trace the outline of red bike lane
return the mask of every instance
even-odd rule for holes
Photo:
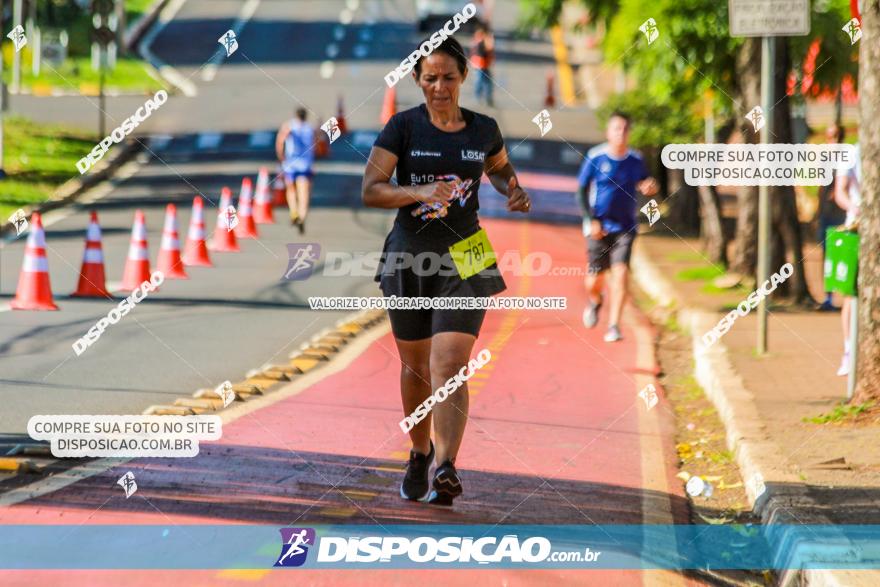
[[[490,310],[473,354],[488,347],[493,357],[468,383],[471,396],[470,420],[457,462],[465,490],[452,509],[402,501],[397,492],[410,444],[400,429],[399,363],[393,339],[386,327],[334,372],[328,367],[309,385],[296,381],[225,418],[221,441],[202,443],[199,456],[189,459],[136,459],[83,478],[77,482],[0,509],[0,524],[258,524],[307,526],[321,524],[602,524],[687,523],[687,505],[675,472],[670,410],[663,399],[650,411],[636,394],[650,382],[656,384],[652,326],[631,304],[626,308],[622,328],[624,340],[613,344],[602,342],[607,316],[592,331],[582,327],[584,243],[578,227],[497,220],[483,221],[497,253],[517,251],[524,260],[531,253],[547,253],[554,263],[549,275],[518,275],[505,270],[506,296],[566,296],[566,310]],[[407,584],[417,577],[452,585],[472,584],[476,576],[507,585],[574,584],[683,584],[687,581],[673,573],[629,571],[359,571],[317,571],[294,569],[298,581],[313,584]],[[152,584],[175,574],[193,585],[290,582],[284,570],[272,572],[270,559],[266,569],[194,571],[43,571],[6,571],[0,578],[0,585],[37,585],[62,579],[65,585]],[[134,472],[139,490],[127,500],[116,482],[127,471]]]

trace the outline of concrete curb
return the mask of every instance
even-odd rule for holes
[[[810,496],[809,488],[788,468],[783,465],[785,459],[779,447],[769,436],[754,401],[754,396],[746,387],[730,361],[727,348],[720,340],[707,349],[701,344],[700,337],[718,322],[718,314],[679,306],[674,288],[665,275],[650,261],[637,240],[632,257],[632,274],[638,285],[658,304],[674,313],[678,322],[691,334],[694,359],[694,376],[716,409],[725,427],[728,448],[734,453],[736,462],[743,478],[749,503],[765,524],[812,524],[833,525],[828,518],[820,514],[821,508]],[[790,585],[801,579],[806,585],[867,587],[880,584],[880,571],[810,570],[791,569],[780,574],[780,585]],[[762,477],[766,490],[761,494],[753,481],[758,474]],[[791,510],[793,506],[798,508],[798,516]],[[785,536],[776,536],[781,543]]]
[[[49,211],[62,207],[76,200],[85,192],[100,183],[111,178],[117,169],[130,160],[142,147],[142,143],[136,140],[128,140],[122,147],[93,167],[90,173],[74,177],[58,187],[50,199],[38,204],[24,207],[25,214],[29,218],[34,211],[43,214]],[[5,240],[8,235],[14,235],[15,229],[11,223],[3,219],[4,223],[0,229],[0,238]],[[24,234],[19,238],[27,238]]]

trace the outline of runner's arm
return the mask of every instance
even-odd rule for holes
[[[364,177],[362,185],[362,201],[366,207],[390,209],[403,207],[416,203],[430,203],[435,202],[447,204],[452,191],[452,185],[448,182],[437,182],[416,186],[407,186],[391,185],[390,180],[398,161],[398,157],[385,149],[373,146],[364,173]]]
[[[515,171],[508,158],[506,148],[502,146],[501,150],[494,155],[487,157],[486,174],[495,189],[508,198],[507,210],[512,211],[528,212],[531,204],[528,194],[522,189],[516,176]]]
[[[280,128],[276,136],[275,146],[276,156],[279,161],[284,161],[284,143],[289,133],[289,126],[287,122],[284,122]]]

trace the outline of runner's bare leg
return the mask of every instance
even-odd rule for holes
[[[410,416],[416,408],[428,398],[432,393],[429,363],[431,344],[431,339],[425,339],[417,341],[395,340],[401,360],[401,374],[400,378],[401,394],[404,416]],[[414,450],[419,453],[427,455],[430,450],[430,437],[432,417],[429,412],[426,418],[413,427],[409,434]]]
[[[448,459],[453,461],[460,448],[468,417],[469,395],[467,383],[463,383],[459,388],[449,394],[445,401],[436,403],[433,409],[434,419],[436,458],[434,462],[441,463]],[[431,340],[430,360],[431,388],[435,390],[443,386],[449,378],[458,373],[470,360],[471,352],[476,339],[473,335],[455,332],[442,332],[434,335]]]

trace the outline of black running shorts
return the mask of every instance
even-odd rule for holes
[[[600,241],[588,236],[589,272],[595,274],[607,270],[614,264],[620,264],[629,265],[635,233],[635,228],[631,231],[625,231],[608,233]]]
[[[442,332],[459,332],[478,336],[483,321],[486,313],[486,309],[474,310],[450,310],[436,309],[402,310],[388,309],[393,334],[398,340],[413,341],[431,338],[435,334]]]

